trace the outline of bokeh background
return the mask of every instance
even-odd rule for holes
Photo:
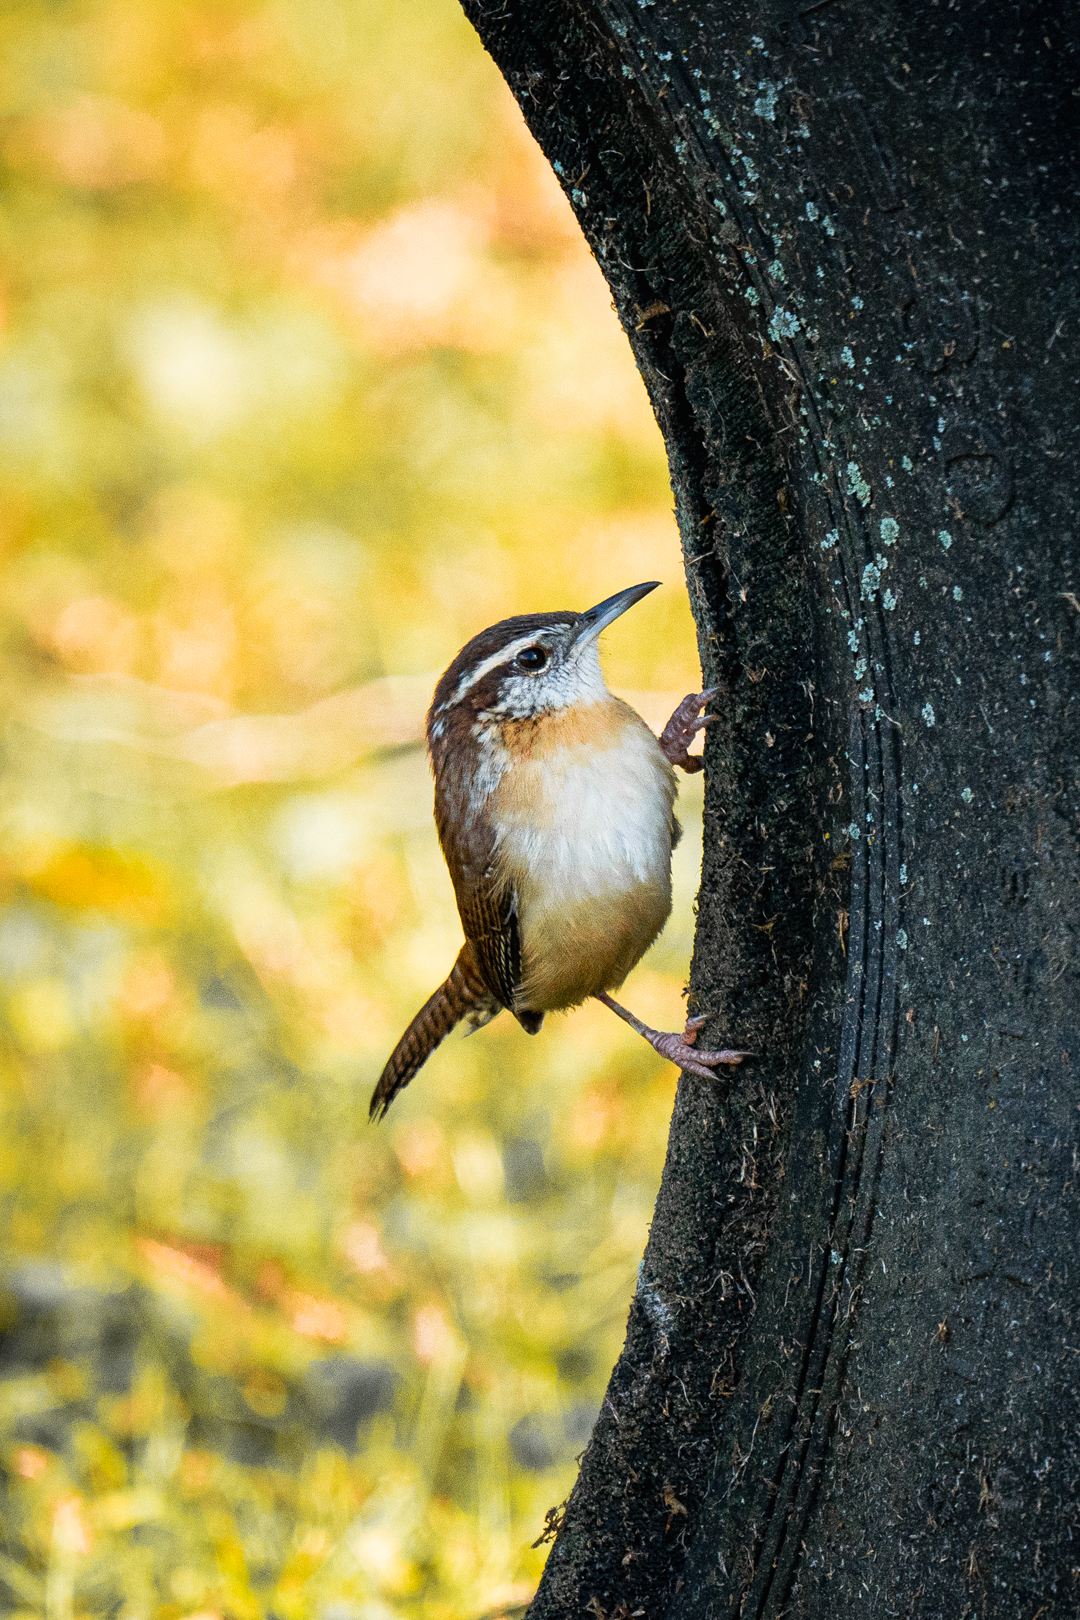
[[[0,15],[0,110],[5,193],[0,242],[0,546],[4,730],[0,795],[0,971],[3,981],[0,1165],[0,1603],[5,1613],[132,1620],[500,1616],[530,1597],[542,1568],[545,1513],[567,1495],[619,1346],[662,1164],[675,1072],[599,1006],[551,1020],[534,1040],[505,1017],[473,1039],[451,1039],[377,1129],[366,1124],[367,1098],[395,1037],[451,964],[461,937],[432,822],[420,723],[435,677],[470,634],[510,612],[585,606],[640,578],[667,582],[607,635],[608,678],[656,725],[699,677],[661,443],[600,274],[501,80],[452,0],[13,0]],[[653,1023],[679,1028],[700,848],[700,778],[683,786],[675,916],[623,997]]]

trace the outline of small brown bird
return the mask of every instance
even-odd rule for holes
[[[748,1052],[697,1050],[694,1043],[703,1018],[690,1018],[681,1036],[651,1029],[610,998],[662,929],[671,911],[671,853],[681,831],[673,810],[678,787],[673,765],[694,773],[703,765],[686,747],[707,721],[700,716],[716,689],[690,695],[679,704],[658,740],[630,706],[607,691],[599,665],[598,638],[606,627],[657,586],[651,581],[622,591],[583,614],[561,612],[513,617],[484,630],[464,647],[438,682],[427,720],[427,741],[435,778],[435,814],[441,846],[451,875],[466,940],[448,977],[416,1015],[386,1064],[371,1101],[370,1114],[379,1119],[451,1029],[463,1018],[476,1030],[507,1008],[529,1034],[539,1031],[545,1014],[598,998],[675,1064],[708,1079],[715,1065],[739,1063]]]

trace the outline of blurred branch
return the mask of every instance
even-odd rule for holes
[[[78,777],[85,788],[115,797],[160,802],[212,793],[247,784],[313,780],[333,775],[382,750],[422,745],[425,714],[436,679],[435,675],[391,676],[340,691],[295,714],[237,714],[216,698],[154,685],[124,674],[72,675],[33,696],[10,724],[16,747],[20,728],[66,745],[75,755],[67,761],[67,775]],[[629,691],[621,694],[658,731],[682,693]]]

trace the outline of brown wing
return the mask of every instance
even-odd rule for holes
[[[521,967],[516,901],[512,889],[499,883],[489,867],[473,882],[464,881],[456,885],[458,906],[465,934],[472,946],[474,960],[487,987],[503,1006],[512,1010],[520,983]]]
[[[512,1011],[520,982],[521,966],[516,900],[512,888],[499,873],[489,816],[476,814],[470,797],[476,783],[464,764],[472,765],[475,742],[470,736],[454,738],[448,734],[434,742],[431,751],[436,780],[435,815],[440,842],[453,883],[459,913],[475,967],[494,999]]]

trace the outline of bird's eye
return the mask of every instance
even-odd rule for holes
[[[517,657],[516,661],[519,666],[530,673],[536,673],[543,669],[549,660],[549,653],[543,646],[535,645],[524,649]]]

